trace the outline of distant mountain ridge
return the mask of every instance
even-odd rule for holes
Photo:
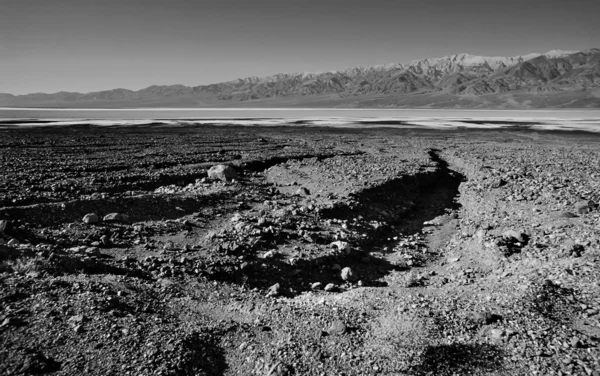
[[[247,77],[220,83],[196,86],[174,85],[155,85],[136,91],[121,88],[88,93],[62,92],[49,94],[37,93],[22,95],[0,94],[0,106],[35,107],[127,107],[179,106],[202,107],[227,106],[298,106],[375,107],[379,106],[420,107],[456,107],[529,108],[552,107],[600,107],[600,49],[595,48],[583,51],[569,51],[553,50],[543,54],[531,54],[513,57],[492,57],[476,56],[464,53],[437,58],[417,60],[405,65],[399,63],[349,68],[344,70],[314,73],[281,73],[266,77]]]

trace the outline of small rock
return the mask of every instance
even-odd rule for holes
[[[306,188],[305,187],[301,187],[295,191],[295,195],[300,196],[308,196],[310,195],[310,191]]]
[[[491,321],[491,314],[490,314],[486,312],[475,312],[472,317],[474,322],[478,324],[484,324],[482,325],[489,324]]]
[[[84,329],[82,325],[77,325],[73,327],[73,330],[77,333],[81,333],[85,330]]]
[[[274,297],[279,295],[280,293],[280,285],[281,284],[277,283],[273,285],[272,285],[269,289],[266,296],[269,297]]]
[[[350,267],[344,267],[341,272],[341,276],[342,280],[350,282],[353,282],[357,280],[358,279],[357,276]]]
[[[13,326],[22,326],[25,324],[23,320],[17,317],[8,317],[10,318],[6,318],[0,325],[0,327]]]
[[[520,242],[522,243],[525,241],[526,237],[526,235],[522,233],[512,230],[507,230],[509,231],[505,231],[502,235],[505,239],[515,239]]]
[[[290,374],[290,370],[288,366],[279,361],[277,362],[271,366],[267,366],[267,371],[264,376],[287,376]]]
[[[277,251],[273,250],[269,250],[271,251],[268,251],[264,254],[262,256],[263,259],[270,259],[274,258],[277,254]]]
[[[517,332],[519,331],[517,331],[513,329],[507,329],[505,332],[505,333],[507,337],[511,337],[519,333]]]
[[[0,220],[0,233],[3,233],[7,231],[9,227],[9,222],[6,220]]]
[[[216,165],[211,167],[208,171],[208,177],[211,179],[225,181],[233,180],[238,178],[238,175],[235,169],[230,166],[224,165]]]
[[[30,271],[25,274],[25,275],[31,278],[39,278],[43,274],[38,271]]]
[[[322,287],[322,283],[320,282],[316,282],[311,284],[311,289],[313,290],[317,290],[321,288]]]
[[[571,340],[570,345],[571,343],[571,347],[576,348],[581,348],[582,346],[582,344],[579,338],[577,337],[573,337]]]
[[[127,215],[120,213],[111,213],[104,216],[103,221],[108,222],[127,222],[129,221],[129,217]]]
[[[484,325],[488,325],[497,321],[501,319],[502,318],[500,315],[492,314],[488,312],[477,312],[473,314],[473,319],[476,323]]]
[[[490,184],[491,188],[499,188],[507,184],[508,183],[504,180],[500,178],[496,178],[495,180],[494,178]]]
[[[335,284],[331,283],[330,283],[325,286],[324,290],[328,292],[335,292],[337,290],[337,286]]]
[[[340,320],[335,320],[330,326],[327,330],[328,335],[339,335],[343,334],[347,331],[347,327],[345,323],[344,322]]]
[[[504,334],[504,331],[501,329],[493,328],[495,329],[491,329],[489,333],[490,333],[490,338],[494,340],[501,340]]]
[[[85,316],[83,315],[75,315],[68,319],[68,322],[80,324],[80,323],[84,322],[85,318]]]
[[[574,206],[575,212],[579,214],[583,214],[589,212],[591,208],[591,206],[590,201],[585,200],[575,203]]]
[[[20,244],[18,240],[14,239],[12,239],[6,244],[13,247],[20,245],[18,244]]]
[[[93,213],[88,213],[83,217],[82,221],[87,224],[94,224],[99,222],[99,217],[97,214]]]
[[[336,241],[329,244],[331,245],[329,246],[337,248],[338,250],[343,251],[347,253],[349,252],[351,248],[349,244],[349,243],[341,241]]]
[[[92,256],[97,256],[101,254],[98,248],[96,247],[87,247],[85,251],[86,254]]]
[[[101,243],[106,246],[108,246],[112,243],[109,236],[107,235],[102,235],[100,239]]]

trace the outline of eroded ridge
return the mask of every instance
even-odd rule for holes
[[[600,233],[598,139],[522,132],[424,132],[384,130],[319,131],[263,129],[163,128],[154,126],[127,130],[90,127],[4,132],[0,156],[8,168],[2,178],[0,218],[0,371],[9,374],[88,374],[193,375],[199,374],[298,375],[344,374],[348,375],[559,374],[592,374],[600,368],[598,353],[600,293],[597,283]],[[238,177],[222,180],[207,173],[210,167],[219,164],[229,165]],[[150,163],[162,171],[155,175]]]

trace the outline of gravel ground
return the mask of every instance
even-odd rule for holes
[[[1,130],[0,145],[0,374],[125,375],[600,375],[600,136],[591,134],[518,131],[427,131],[380,129],[196,127],[82,127]]]

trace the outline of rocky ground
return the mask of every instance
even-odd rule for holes
[[[493,131],[337,130],[309,128],[157,127],[73,127],[2,130],[0,148],[0,374],[113,375],[600,375],[600,137],[592,134],[542,133],[527,131]]]

